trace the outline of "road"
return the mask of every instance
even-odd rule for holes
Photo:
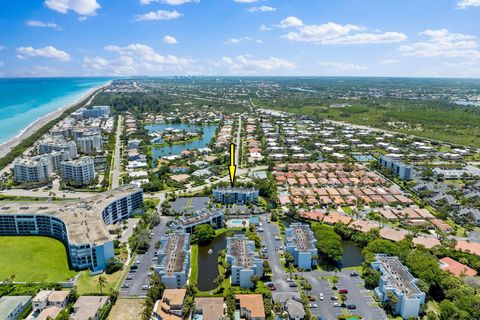
[[[116,136],[115,149],[113,160],[112,173],[112,186],[111,184],[112,189],[119,187],[119,180],[121,167],[121,142],[120,140],[123,128],[123,118],[120,114],[118,117],[117,126]]]
[[[264,230],[263,232],[259,232],[258,234],[262,241],[262,244],[266,246],[267,250],[268,261],[272,270],[272,281],[276,288],[276,292],[297,292],[296,288],[290,288],[288,283],[286,280],[288,276],[287,272],[283,269],[278,252],[274,249],[283,246],[283,242],[280,240],[275,240],[275,236],[280,236],[280,232],[277,225],[273,223],[269,224],[265,215],[262,215],[260,219],[262,223]]]
[[[153,228],[151,232],[155,234],[150,241],[150,245],[149,249],[144,255],[139,255],[134,259],[140,261],[137,271],[133,273],[129,273],[129,275],[133,275],[133,280],[125,280],[125,282],[129,284],[129,288],[120,288],[120,296],[139,297],[145,297],[148,291],[149,290],[143,290],[141,287],[148,283],[148,274],[150,271],[150,267],[156,263],[153,261],[154,257],[154,254],[157,249],[155,249],[155,242],[159,241],[161,237],[165,235],[166,230],[166,226],[168,222],[171,218],[163,216],[159,225]]]

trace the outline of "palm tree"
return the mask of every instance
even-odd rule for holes
[[[388,308],[392,314],[395,314],[395,309],[398,302],[398,300],[397,296],[392,293],[393,292],[388,292],[387,295],[388,301],[387,299],[386,303],[388,307]]]
[[[103,295],[103,289],[107,283],[106,277],[104,276],[99,276],[98,280],[97,280],[101,295],[102,293]]]

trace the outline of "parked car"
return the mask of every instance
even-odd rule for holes
[[[334,295],[332,295],[331,298],[331,300],[338,300],[338,297]]]
[[[348,294],[348,290],[346,289],[340,289],[339,292],[341,294]]]
[[[324,300],[324,296],[323,293],[321,293],[320,292],[319,297],[322,302]]]
[[[356,305],[354,304],[350,304],[346,306],[348,310],[349,309],[356,309]]]
[[[310,305],[310,308],[317,308],[318,306],[318,305],[314,303],[310,303],[309,307]]]
[[[355,277],[359,276],[358,272],[356,271],[352,271],[350,274],[351,277]]]
[[[127,283],[123,283],[122,286],[122,288],[129,288],[129,284]]]
[[[133,278],[133,276],[129,275],[126,277],[126,280],[132,280]]]
[[[333,305],[335,307],[341,307],[341,304],[338,302],[334,302]]]
[[[272,283],[268,283],[267,286],[270,290],[276,290],[276,288],[274,284]]]
[[[143,285],[142,288],[142,290],[149,290],[150,286],[148,285]]]
[[[297,284],[295,282],[291,282],[289,285],[289,287],[293,287],[291,288],[296,287],[297,287]]]

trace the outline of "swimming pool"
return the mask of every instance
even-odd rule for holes
[[[231,219],[226,222],[227,227],[232,228],[240,228],[247,227],[249,226],[249,222],[248,219]]]

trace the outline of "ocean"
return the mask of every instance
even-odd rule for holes
[[[0,78],[0,144],[5,142],[18,135],[31,124],[40,118],[48,114],[73,103],[93,88],[106,83],[113,79],[101,78]]]

